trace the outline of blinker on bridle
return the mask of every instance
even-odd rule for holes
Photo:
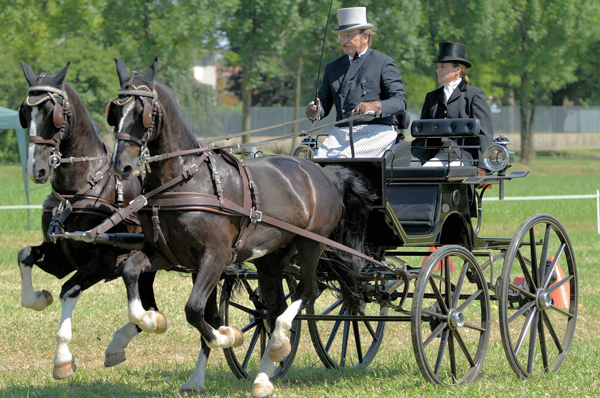
[[[143,102],[143,124],[145,128],[145,131],[141,139],[136,138],[127,133],[121,132],[115,132],[115,139],[119,140],[119,139],[133,142],[140,146],[140,162],[150,173],[150,168],[148,163],[148,159],[150,156],[147,146],[147,142],[151,139],[155,124],[155,115],[161,116],[160,107],[156,90],[151,90],[146,86],[139,86],[149,89],[147,90],[142,90],[138,88],[121,90],[117,92],[118,96],[126,96],[130,97],[126,102],[119,102],[118,99],[111,103],[121,106],[125,105],[132,98],[137,97],[143,97],[152,98],[151,105],[144,101]],[[135,71],[132,75],[132,78],[135,74]]]
[[[52,138],[47,139],[37,136],[28,135],[28,142],[40,145],[48,145],[52,147],[51,155],[48,160],[49,166],[56,169],[60,164],[61,160],[61,154],[59,150],[61,140],[64,138],[65,128],[65,122],[70,117],[71,113],[70,105],[66,91],[47,85],[39,85],[37,86],[32,86],[28,88],[28,93],[35,92],[45,92],[49,94],[36,103],[29,103],[30,95],[28,94],[24,102],[27,106],[37,106],[49,100],[54,104],[53,115],[53,124],[59,130]],[[62,104],[57,100],[53,94],[57,94],[62,100]]]

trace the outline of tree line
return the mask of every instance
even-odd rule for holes
[[[531,140],[536,105],[562,104],[566,100],[582,105],[599,105],[600,99],[600,2],[593,0],[392,0],[333,1],[330,19],[326,27],[330,0],[223,0],[216,2],[205,0],[132,0],[125,2],[114,0],[0,0],[2,29],[0,35],[0,105],[17,110],[26,93],[27,85],[17,61],[28,62],[37,73],[44,71],[55,73],[71,60],[68,80],[78,91],[101,131],[109,133],[104,118],[105,103],[116,95],[118,84],[113,57],[123,58],[132,68],[146,70],[155,55],[159,56],[159,78],[172,88],[181,105],[194,109],[214,105],[216,92],[194,81],[191,71],[195,60],[210,52],[221,54],[223,62],[241,71],[234,79],[233,89],[243,99],[244,129],[250,129],[249,106],[296,105],[299,118],[304,114],[304,107],[315,95],[324,34],[328,32],[324,48],[323,65],[342,55],[337,36],[330,31],[337,26],[336,10],[341,7],[366,6],[368,19],[375,27],[374,48],[393,57],[403,74],[409,106],[420,109],[426,93],[436,88],[436,78],[432,60],[436,58],[438,42],[451,41],[468,44],[467,58],[474,66],[468,71],[471,82],[504,105],[518,106],[521,110],[521,156],[526,161],[535,153]]]

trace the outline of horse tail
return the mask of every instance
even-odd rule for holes
[[[366,251],[364,242],[368,218],[372,204],[377,197],[370,189],[366,181],[358,174],[352,170],[341,166],[334,165],[323,168],[336,186],[341,197],[343,206],[342,215],[339,222],[331,234],[330,239],[363,253]],[[327,246],[321,258],[320,265],[329,277],[328,283],[338,282],[344,302],[348,309],[354,313],[362,312],[363,302],[358,276],[364,262],[361,258],[342,250]]]

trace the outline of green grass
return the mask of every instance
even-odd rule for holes
[[[103,368],[104,351],[114,332],[127,322],[126,292],[121,280],[98,284],[82,294],[73,316],[73,340],[70,347],[78,366],[77,374],[67,381],[52,380],[52,360],[55,348],[55,338],[60,318],[60,305],[56,302],[41,313],[20,307],[20,279],[16,260],[18,251],[24,246],[40,244],[40,210],[32,211],[32,230],[27,230],[26,211],[2,210],[0,214],[0,344],[0,397],[176,397],[178,389],[192,374],[200,345],[199,333],[186,322],[183,309],[191,291],[191,278],[174,273],[160,273],[155,284],[157,300],[169,323],[169,330],[163,335],[140,334],[127,348],[127,362],[112,368]],[[485,202],[481,236],[511,237],[522,221],[533,213],[550,213],[563,224],[573,244],[579,273],[580,302],[584,306],[579,312],[575,339],[570,353],[562,369],[543,378],[517,380],[506,361],[497,325],[497,303],[492,303],[493,326],[489,349],[480,379],[469,386],[458,388],[435,387],[426,383],[420,373],[413,355],[408,324],[389,324],[381,351],[366,371],[331,371],[323,367],[314,351],[305,324],[297,357],[288,375],[274,386],[279,397],[448,397],[597,396],[600,386],[600,284],[598,263],[600,238],[596,230],[596,203],[593,199],[522,202]],[[532,161],[531,166],[516,165],[515,170],[527,169],[532,173],[523,179],[506,183],[506,196],[529,196],[594,194],[600,187],[600,158],[596,153],[586,152],[571,156],[542,157]],[[229,369],[221,351],[212,351],[207,372],[205,397],[248,397],[252,382],[237,380]],[[3,205],[25,204],[21,171],[18,167],[0,166],[0,182],[3,194]],[[46,289],[52,292],[57,302],[62,282],[34,267],[33,277],[36,290]],[[48,192],[48,188],[31,192],[31,204],[41,204]],[[495,187],[486,196],[498,195]]]

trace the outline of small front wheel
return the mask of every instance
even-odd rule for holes
[[[445,385],[458,385],[471,383],[477,376],[482,367],[488,346],[490,331],[490,303],[487,284],[480,266],[471,252],[461,246],[448,245],[439,248],[427,259],[417,279],[412,304],[411,331],[414,353],[421,372],[426,380],[434,384]]]

